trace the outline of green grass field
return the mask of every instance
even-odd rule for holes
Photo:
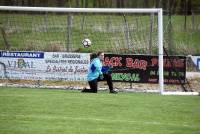
[[[60,90],[21,88],[10,88],[0,87],[0,134],[59,134],[63,133],[68,134],[200,134],[200,100],[199,96],[162,96],[158,94],[142,93],[129,93],[121,92],[118,94],[109,94],[108,92],[102,91],[96,94],[88,93],[80,93],[80,91],[74,90]]]

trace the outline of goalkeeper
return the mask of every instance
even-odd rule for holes
[[[104,59],[104,53],[102,52],[98,52],[96,56],[96,54],[92,54],[91,57],[91,63],[89,67],[87,78],[90,88],[91,89],[83,89],[82,92],[86,92],[97,93],[98,81],[101,81],[106,80],[110,91],[110,93],[117,93],[117,92],[113,90],[113,86],[111,74],[108,73],[108,69],[110,69],[106,67],[102,67],[102,63]]]

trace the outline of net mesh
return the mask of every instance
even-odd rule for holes
[[[52,51],[82,52],[91,52],[100,51],[116,53],[123,54],[157,54],[157,37],[158,30],[157,21],[157,16],[154,14],[110,14],[88,13],[60,13],[36,12],[32,13],[28,12],[0,12],[1,17],[0,21],[1,29],[0,39],[1,49],[5,49],[5,47],[9,47],[10,50]],[[92,46],[89,48],[84,48],[81,43],[81,41],[86,38],[89,38],[92,42]]]

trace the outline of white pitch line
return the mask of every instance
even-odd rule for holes
[[[112,122],[129,123],[142,124],[147,125],[151,125],[168,126],[180,127],[195,128],[199,128],[199,126],[194,125],[190,124],[186,124],[185,122],[185,124],[169,123],[164,123],[156,121],[144,121],[128,120],[121,120],[119,119],[115,120],[111,119],[97,118],[93,118],[89,117],[91,118],[83,117],[77,117],[61,116],[44,115],[22,115],[18,114],[14,115],[4,114],[0,114],[0,116],[2,116],[6,117],[6,116],[10,117],[14,116],[13,117],[25,118],[29,118],[44,119],[63,119],[80,120],[87,120],[103,122]]]

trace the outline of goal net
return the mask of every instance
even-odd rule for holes
[[[115,9],[85,8],[59,8],[37,7],[18,7],[0,6],[0,27],[1,31],[0,38],[0,50],[19,51],[37,51],[52,52],[91,53],[101,51],[105,52],[106,54],[129,55],[150,55],[157,56],[158,68],[156,75],[158,75],[157,83],[158,83],[159,92],[163,94],[164,92],[164,81],[163,58],[163,20],[162,9]],[[91,40],[92,44],[89,48],[84,48],[81,43],[84,38],[87,38]]]
[[[80,51],[93,52],[98,50],[102,51],[119,53],[126,54],[124,53],[149,54],[157,54],[158,34],[158,18],[157,13],[162,9],[88,9],[58,8],[20,7],[0,7],[1,13],[1,31],[5,33],[1,39],[1,44],[10,45],[12,50],[27,50],[72,51]],[[81,45],[81,41],[85,38],[89,38],[93,42],[93,47],[84,49]],[[2,45],[1,49],[4,47]]]

